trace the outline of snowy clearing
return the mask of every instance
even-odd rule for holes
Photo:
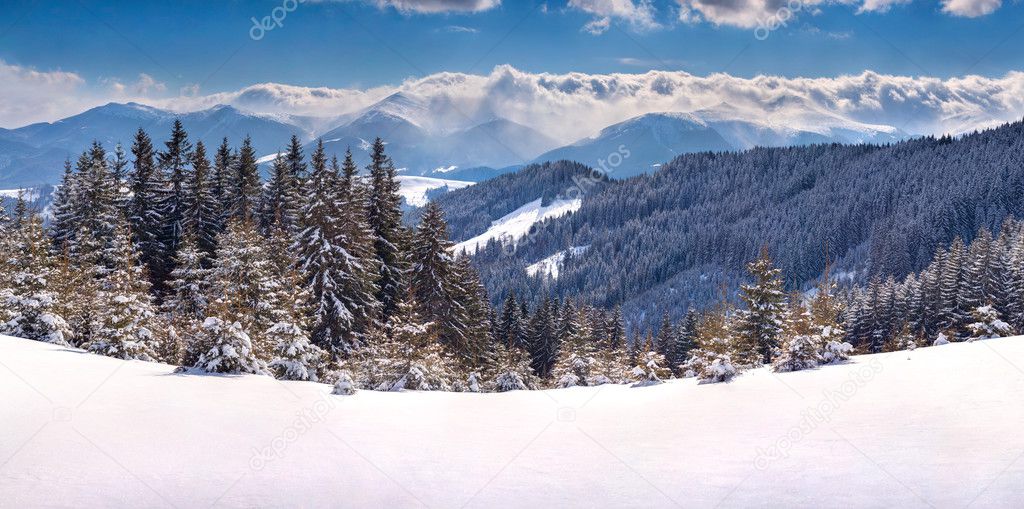
[[[589,246],[575,246],[567,250],[561,251],[540,261],[526,267],[526,272],[529,276],[534,277],[539,275],[549,277],[552,279],[558,279],[561,267],[565,259],[567,252],[571,251],[573,256],[577,256],[585,252]]]
[[[473,185],[473,182],[416,176],[407,176],[403,175],[396,178],[399,182],[401,186],[399,193],[405,200],[408,205],[418,207],[425,206],[429,201],[428,196],[428,192],[432,190],[446,187],[450,190],[460,189]]]
[[[496,394],[358,392],[355,396],[330,396],[330,386],[253,376],[174,375],[172,366],[112,359],[32,341],[2,337],[0,343],[3,433],[0,437],[0,498],[5,506],[114,507],[214,506],[391,507],[795,507],[1019,507],[1024,501],[1024,397],[1024,338],[1005,338],[854,358],[852,363],[777,375],[761,370],[745,373],[730,383],[698,386],[692,378],[644,388],[620,386]]]
[[[485,246],[492,239],[498,239],[505,243],[514,242],[528,235],[532,226],[537,223],[550,218],[556,218],[575,211],[581,207],[582,199],[556,199],[546,206],[542,206],[542,199],[538,199],[526,204],[492,223],[490,228],[483,233],[465,241],[458,243],[455,247],[455,252],[475,253],[478,248]]]

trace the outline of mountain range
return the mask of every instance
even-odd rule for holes
[[[477,182],[519,169],[525,164],[568,159],[599,167],[612,153],[628,154],[615,169],[614,177],[626,177],[651,171],[679,154],[743,150],[758,146],[780,146],[832,143],[893,142],[910,135],[890,126],[864,124],[834,115],[805,112],[798,128],[746,118],[726,105],[689,113],[648,113],[601,129],[593,136],[562,146],[560,133],[547,133],[498,116],[488,109],[464,111],[453,101],[420,98],[406,93],[396,93],[362,110],[336,117],[323,117],[253,113],[222,104],[200,111],[181,113],[135,103],[110,103],[52,123],[38,123],[15,129],[0,129],[0,188],[56,183],[66,158],[74,160],[95,139],[112,149],[116,142],[128,147],[138,127],[148,131],[158,148],[174,120],[180,117],[193,141],[202,140],[211,151],[225,136],[236,147],[247,134],[266,164],[294,133],[307,145],[322,137],[329,152],[340,155],[349,147],[360,164],[367,164],[369,144],[379,135],[388,145],[388,152],[402,174]]]

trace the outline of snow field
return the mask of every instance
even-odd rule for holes
[[[1004,338],[853,358],[849,363],[778,375],[763,369],[746,372],[730,383],[698,386],[691,378],[643,388],[619,386],[495,394],[358,392],[355,396],[332,396],[330,385],[277,381],[269,377],[176,374],[172,366],[108,358],[37,342],[0,337],[0,500],[8,507],[181,507],[204,506],[237,507],[796,507],[1012,507],[1024,504],[1024,370],[1024,338]]]

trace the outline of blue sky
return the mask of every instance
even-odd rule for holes
[[[189,1],[169,3],[126,1],[7,1],[0,27],[0,63],[8,73],[63,73],[80,82],[73,91],[95,97],[110,89],[139,91],[138,95],[211,94],[269,82],[303,86],[363,89],[446,71],[485,75],[504,63],[530,73],[640,73],[653,69],[684,71],[701,76],[722,72],[735,76],[831,77],[869,70],[884,74],[949,78],[973,73],[994,78],[1024,67],[1024,7],[1019,0],[803,0],[786,24],[770,31],[755,28],[780,17],[786,0],[554,0],[547,2],[500,0],[307,0],[294,6],[279,25],[252,41],[253,21],[282,11],[283,1]],[[36,118],[4,113],[0,104],[0,126]]]
[[[173,88],[199,83],[205,91],[237,88],[251,83],[271,81],[310,86],[367,87],[440,71],[487,72],[496,65],[507,63],[532,72],[634,72],[655,68],[681,70],[702,75],[722,71],[739,76],[766,74],[816,77],[872,70],[883,73],[945,77],[972,73],[993,76],[1024,67],[1024,5],[1007,3],[990,15],[968,18],[943,13],[939,2],[917,1],[893,6],[886,12],[858,12],[856,5],[821,5],[821,14],[800,13],[761,42],[751,29],[710,23],[678,21],[679,4],[669,1],[654,3],[656,27],[636,26],[626,18],[611,18],[609,30],[596,36],[581,29],[599,16],[555,1],[539,8],[529,1],[507,1],[482,12],[425,14],[378,7],[374,2],[303,2],[259,42],[248,38],[253,17],[269,16],[282,2],[203,1],[168,4],[161,2],[6,2],[4,27],[0,37],[0,58],[9,64],[72,71],[91,79],[130,79],[143,72]]]

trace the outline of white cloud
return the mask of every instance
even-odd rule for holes
[[[460,12],[479,12],[489,10],[500,5],[502,0],[362,0],[383,9],[389,7],[405,13],[435,14],[439,13]]]
[[[990,14],[1002,6],[1002,0],[942,0],[942,11],[950,15],[973,18]]]
[[[30,68],[9,64],[0,60],[0,102],[0,125],[11,127],[63,117],[80,111],[80,106],[73,96],[85,85],[85,80],[76,73],[60,71],[38,71]]]
[[[613,18],[627,23],[635,30],[641,31],[654,29],[660,26],[655,19],[656,11],[650,0],[569,0],[568,7],[576,9],[593,15],[596,17],[584,26],[583,30],[594,35],[598,35],[607,31]]]
[[[193,111],[227,103],[248,111],[333,117],[355,113],[398,91],[420,99],[428,106],[424,118],[441,129],[458,129],[475,120],[501,117],[524,124],[566,143],[589,136],[608,125],[650,112],[689,112],[708,110],[725,117],[761,121],[794,128],[814,128],[823,124],[856,128],[866,124],[895,126],[913,134],[961,132],[1024,117],[1024,72],[1012,72],[1000,77],[965,76],[947,79],[885,75],[872,72],[826,78],[790,78],[773,76],[737,77],[726,74],[699,76],[680,71],[602,74],[571,73],[559,74],[525,72],[509,66],[498,66],[486,75],[439,73],[387,86],[365,89],[312,88],[273,83],[256,84],[239,90],[200,95],[134,100],[178,111]],[[73,73],[42,73],[0,63],[0,93],[9,100],[0,101],[0,125],[11,128],[32,121],[55,120],[111,100],[131,100],[105,86],[105,95],[80,93],[87,88],[82,79]],[[120,94],[133,95],[130,86]]]
[[[448,25],[441,30],[451,33],[460,33],[475,34],[479,33],[479,30],[475,28],[458,25]]]
[[[880,13],[888,12],[893,6],[910,3],[911,0],[864,0],[863,4],[858,8],[857,13],[873,12]]]

